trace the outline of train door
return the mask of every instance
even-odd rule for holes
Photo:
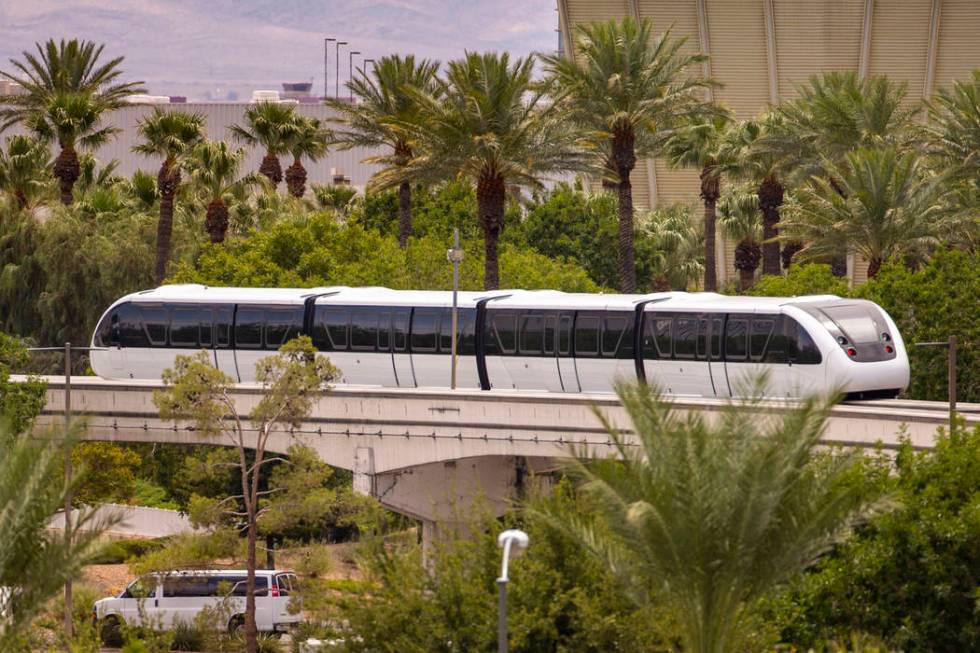
[[[707,314],[699,317],[698,344],[697,360],[706,362],[712,394],[704,394],[708,396],[729,397],[730,393],[728,389],[727,379],[722,356],[722,340],[724,325],[724,319],[720,316]]]
[[[236,364],[235,353],[231,346],[231,337],[234,320],[234,307],[218,307],[213,312],[213,338],[214,344],[213,349],[214,363],[217,368],[238,383],[240,378]]]
[[[581,391],[575,364],[575,359],[572,355],[571,346],[574,323],[574,313],[559,313],[557,320],[557,348],[556,357],[561,386],[564,392],[576,393]]]
[[[411,309],[396,309],[392,312],[391,329],[391,348],[392,364],[398,387],[417,387],[411,357],[408,346],[409,328],[411,313]]]
[[[384,309],[368,306],[355,306],[350,308],[350,348],[351,352],[345,372],[349,383],[358,385],[381,386],[394,386],[394,374],[390,349],[390,312]]]
[[[655,361],[645,361],[646,374],[649,382],[654,383],[663,391],[671,395],[713,397],[716,393],[706,349],[711,341],[708,335],[708,327],[715,321],[703,315],[692,313],[656,313],[647,316],[647,320],[652,322],[652,330],[659,356]]]
[[[725,330],[725,373],[732,396],[743,396],[756,395],[762,390],[766,396],[780,397],[795,396],[795,381],[792,377],[785,340],[781,335],[782,329],[781,316],[770,314],[730,314],[727,319]],[[764,384],[764,388],[759,387],[760,382]]]

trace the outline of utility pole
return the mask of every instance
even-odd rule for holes
[[[458,296],[459,274],[459,266],[463,259],[464,253],[460,246],[458,228],[454,228],[453,243],[453,247],[447,251],[447,258],[453,265],[452,323],[451,352],[451,381],[450,386],[452,390],[456,389],[457,373],[458,345]]]
[[[71,342],[66,342],[64,346],[64,371],[65,375],[64,406],[65,439],[64,446],[64,475],[66,489],[64,503],[65,532],[66,548],[71,550],[72,540],[71,507],[72,498],[70,488],[72,481],[72,472],[71,449],[68,439],[70,431],[71,411]],[[68,637],[73,637],[73,592],[72,581],[69,577],[64,584],[64,628]]]
[[[335,64],[336,68],[335,71],[336,75],[335,84],[335,97],[339,100],[339,50],[341,45],[347,45],[347,42],[337,40],[336,43],[336,49]]]

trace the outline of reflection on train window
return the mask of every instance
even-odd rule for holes
[[[753,319],[751,327],[750,344],[750,354],[753,361],[761,361],[765,352],[774,327],[774,321],[770,319]]]
[[[600,318],[597,316],[587,316],[579,315],[576,322],[575,331],[575,352],[576,356],[597,356],[599,352],[599,340]]]
[[[155,307],[146,306],[141,307],[143,322],[148,339],[151,344],[157,346],[166,346],[166,337],[168,326],[168,317],[166,308],[162,307]]]
[[[390,336],[391,316],[389,312],[385,311],[380,311],[377,316],[378,323],[377,334],[377,349],[382,352],[388,352],[390,349]]]
[[[302,323],[302,309],[287,310],[269,309],[265,311],[265,340],[266,348],[276,350],[286,342],[300,334]]]
[[[411,346],[413,352],[435,352],[437,345],[437,336],[439,324],[439,312],[431,310],[426,310],[416,309],[412,318],[411,335]]]
[[[733,361],[745,361],[748,353],[747,337],[748,335],[748,319],[735,319],[729,318],[726,331],[726,360]]]
[[[541,316],[535,315],[525,315],[522,319],[519,342],[519,353],[523,355],[540,355],[543,350],[543,320]]]
[[[259,309],[247,308],[239,307],[236,321],[235,334],[235,344],[237,348],[258,349],[262,347],[262,342],[263,310]]]
[[[371,351],[375,350],[377,341],[377,315],[372,311],[362,311],[356,310],[352,313],[351,320],[350,335],[351,349],[356,350],[360,350]]]
[[[660,358],[669,359],[672,357],[672,330],[673,320],[670,318],[655,319],[655,342]]]
[[[199,312],[197,308],[174,308],[171,313],[170,328],[170,344],[175,347],[194,348],[198,347],[200,325]]]
[[[228,347],[231,343],[231,328],[233,313],[233,309],[229,307],[221,307],[214,310],[215,318],[215,339],[217,347]]]
[[[407,342],[409,326],[409,313],[406,311],[397,313],[393,316],[392,325],[392,331],[394,347],[394,351],[405,351],[407,346]]]
[[[567,315],[562,315],[559,320],[558,343],[559,354],[566,355],[570,352],[570,340],[572,324],[572,317]]]
[[[206,348],[210,348],[212,344],[212,336],[213,310],[209,308],[204,308],[199,311],[200,327],[200,345]]]
[[[683,359],[691,359],[695,358],[698,320],[691,318],[676,318],[674,321],[675,332],[673,341],[675,358]]]
[[[603,332],[602,345],[603,355],[611,357],[616,355],[620,347],[620,343],[627,329],[628,320],[623,317],[607,317],[605,321],[605,328]]]
[[[498,347],[501,353],[515,353],[516,349],[516,328],[517,316],[513,314],[495,314],[492,319],[492,331]]]

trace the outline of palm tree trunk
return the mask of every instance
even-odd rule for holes
[[[170,257],[174,204],[175,195],[181,179],[180,171],[173,160],[167,159],[162,165],[158,174],[157,183],[160,196],[160,204],[156,246],[156,257],[154,269],[154,283],[158,286],[162,284],[166,271],[166,267]]]
[[[273,186],[277,186],[282,180],[282,169],[278,157],[268,151],[263,159],[259,169],[259,172],[268,178],[272,182]]]
[[[740,284],[741,291],[746,291],[754,285],[755,279],[755,273],[763,256],[761,247],[753,240],[747,238],[741,240],[736,247],[735,252],[735,267],[739,270]]]
[[[634,245],[634,211],[630,175],[636,164],[635,149],[635,137],[632,128],[616,129],[612,144],[612,158],[618,178],[619,252],[620,292],[631,293],[636,292],[636,279]]]
[[[307,178],[307,172],[301,162],[299,157],[295,157],[294,162],[286,169],[285,176],[288,191],[293,197],[302,198],[305,194],[305,189]]]
[[[779,208],[783,202],[784,189],[774,175],[769,175],[763,180],[758,189],[757,193],[763,218],[762,274],[775,275],[780,275],[780,245],[776,239],[779,233],[778,226],[780,219]]]
[[[880,257],[872,257],[869,262],[867,273],[867,277],[870,279],[876,276],[882,267],[883,261]]]
[[[716,245],[716,205],[720,195],[720,180],[715,171],[716,165],[708,165],[703,168],[700,176],[701,180],[701,195],[704,205],[704,224],[705,246],[704,271],[704,290],[710,292],[717,291],[717,270],[715,249]]]
[[[61,151],[55,162],[53,169],[54,176],[59,180],[60,192],[60,197],[62,204],[67,206],[72,204],[73,200],[73,187],[80,174],[80,167],[77,154],[74,148],[71,144],[63,144]]]
[[[494,290],[499,288],[499,268],[497,247],[503,227],[506,192],[505,179],[499,175],[481,176],[477,184],[478,218],[484,233],[485,247],[485,265],[484,286],[486,290]]]
[[[398,240],[400,248],[405,248],[411,234],[412,224],[411,189],[409,182],[403,181],[399,186],[398,192],[399,208],[399,231]]]
[[[785,243],[783,246],[781,255],[782,265],[784,270],[788,270],[793,262],[793,256],[803,249],[803,243],[799,241],[791,241]]]
[[[212,243],[218,244],[224,242],[229,222],[227,207],[221,198],[216,198],[209,203],[206,214],[205,229],[209,234]]]

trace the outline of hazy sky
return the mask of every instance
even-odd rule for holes
[[[521,56],[533,51],[553,51],[557,46],[555,0],[351,0],[343,3],[337,0],[0,0],[0,69],[9,70],[8,59],[48,38],[77,37],[105,43],[107,55],[125,55],[126,78],[145,80],[152,94],[185,94],[194,98],[224,98],[230,90],[245,98],[254,88],[278,88],[281,81],[313,81],[316,94],[323,91],[323,38],[331,37],[350,42],[341,52],[341,81],[347,77],[349,49],[363,53],[357,58],[376,58],[388,53],[411,53],[444,61],[461,55],[464,50],[505,50]],[[332,94],[335,75],[335,51],[332,44],[329,51],[329,86]]]

